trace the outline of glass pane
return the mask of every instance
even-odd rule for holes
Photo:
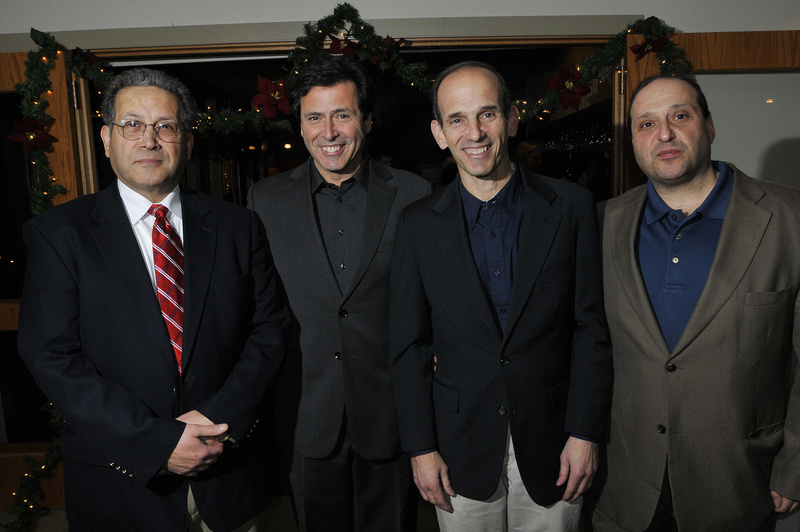
[[[18,355],[16,345],[17,331],[2,331],[0,335],[0,404],[2,408],[0,420],[5,422],[0,429],[0,443],[46,442],[52,439],[53,431],[49,425],[49,415],[43,410],[47,401]],[[6,442],[2,439],[5,430]]]
[[[800,89],[800,73],[755,73],[751,74],[709,74],[696,76],[707,98],[716,129],[716,138],[712,148],[712,158],[731,162],[751,177],[787,184],[800,188],[800,109],[798,93]]]
[[[15,93],[0,93],[0,225],[3,229],[0,233],[0,299],[16,299],[20,297],[26,254],[22,239],[21,228],[24,222],[31,218],[28,191],[28,165],[23,156],[23,147],[21,143],[8,140],[8,135],[15,131],[13,122],[21,120],[22,116],[20,109],[21,96]]]

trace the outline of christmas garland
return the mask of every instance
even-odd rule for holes
[[[291,129],[287,120],[279,115],[289,115],[286,87],[305,68],[314,61],[329,54],[342,54],[352,59],[377,65],[382,72],[394,75],[402,82],[429,95],[433,82],[424,63],[406,63],[400,53],[401,48],[411,46],[411,41],[377,36],[373,26],[361,19],[357,10],[348,3],[336,5],[332,15],[304,26],[304,35],[296,38],[296,47],[289,55],[291,66],[288,79],[275,82],[259,77],[252,111],[221,110],[200,112],[193,130],[199,136],[216,139]],[[52,196],[67,192],[52,174],[46,154],[52,152],[56,138],[48,133],[53,119],[45,111],[49,104],[44,95],[51,94],[52,86],[49,77],[57,58],[64,56],[70,70],[103,90],[113,76],[106,64],[90,52],[79,49],[67,50],[48,34],[31,28],[31,38],[39,46],[38,50],[29,52],[25,65],[26,81],[14,87],[22,97],[21,109],[24,118],[15,124],[16,131],[9,138],[23,143],[24,154],[34,169],[34,179],[30,186],[30,203],[33,214],[38,214],[52,206]],[[660,73],[666,75],[691,71],[691,65],[682,50],[669,39],[677,31],[655,17],[635,21],[611,39],[603,49],[573,65],[559,67],[558,75],[546,80],[549,92],[537,102],[516,101],[523,122],[544,116],[558,106],[577,109],[581,98],[590,91],[588,86],[593,80],[606,78],[617,68],[625,54],[626,38],[629,33],[642,34],[645,38],[641,44],[631,47],[637,61],[649,53],[656,53],[661,62]],[[17,519],[1,526],[9,530],[30,532],[41,509],[39,502],[43,496],[38,480],[49,475],[60,459],[58,442],[60,438],[56,436],[42,462],[26,457],[30,469],[22,477],[11,512]],[[63,422],[49,404],[53,425],[59,429]]]

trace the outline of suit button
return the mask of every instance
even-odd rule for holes
[[[658,433],[660,434],[664,434],[666,431],[666,427],[663,425],[658,425],[657,430]]]
[[[337,350],[334,354],[334,358],[337,360],[340,360],[341,358],[341,353],[338,351]]]
[[[507,366],[510,364],[510,360],[506,357],[502,357],[500,360],[501,366]]]
[[[498,410],[498,412],[501,416],[506,414],[506,410],[505,407],[501,406]]]
[[[340,309],[338,312],[339,317],[343,318],[347,317],[348,313],[346,309]]]
[[[677,366],[673,363],[668,363],[666,366],[666,370],[671,373],[676,371],[677,370]]]

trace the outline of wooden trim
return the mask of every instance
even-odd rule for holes
[[[14,331],[18,329],[18,320],[20,300],[0,300],[0,331]]]
[[[76,151],[78,155],[78,161],[80,168],[80,177],[83,194],[90,194],[99,191],[97,163],[95,155],[95,135],[92,124],[92,110],[89,105],[90,99],[90,88],[88,80],[72,73],[71,78],[71,85],[74,97],[76,140]]]
[[[109,61],[120,60],[151,59],[211,58],[233,56],[284,55],[292,51],[296,45],[294,41],[278,42],[166,46],[131,48],[109,48],[93,50],[96,55]],[[413,43],[407,51],[435,49],[440,48],[458,48],[487,49],[507,47],[541,47],[591,45],[606,45],[611,35],[583,35],[581,36],[516,36],[425,38],[409,39]]]
[[[49,96],[50,105],[47,111],[54,118],[50,133],[60,140],[53,145],[54,151],[48,157],[54,178],[67,189],[67,194],[57,196],[52,200],[55,205],[61,204],[84,194],[80,174],[79,159],[75,148],[77,140],[73,103],[73,93],[70,81],[70,74],[66,67],[65,62],[60,53],[55,67],[51,72],[50,77],[55,97]]]
[[[0,61],[0,92],[13,92],[15,84],[19,83],[25,79],[25,67],[24,63],[27,58],[27,53],[9,53],[3,55]]]

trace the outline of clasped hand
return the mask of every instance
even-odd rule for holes
[[[194,410],[182,415],[176,419],[187,424],[178,443],[164,466],[167,471],[176,474],[190,477],[194,477],[200,472],[206,470],[215,463],[224,450],[223,440],[228,428],[227,424],[215,424],[198,411]]]

